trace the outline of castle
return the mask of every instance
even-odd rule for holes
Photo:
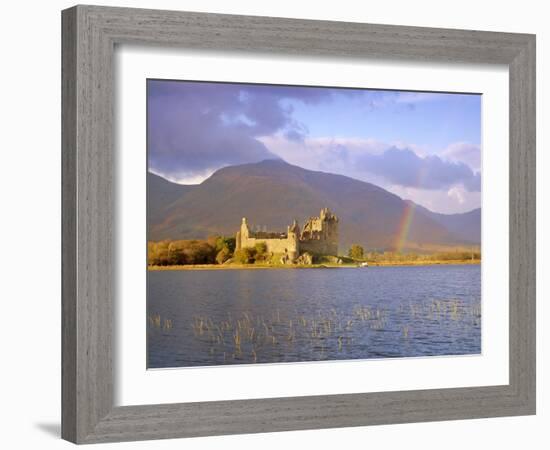
[[[303,255],[310,254],[309,258],[316,256],[327,255],[336,256],[338,252],[338,217],[327,208],[322,208],[319,217],[310,217],[306,222],[301,230],[296,220],[288,227],[286,233],[277,233],[262,231],[252,232],[243,217],[240,229],[236,235],[236,250],[248,247],[253,247],[259,243],[265,243],[269,253],[282,255],[281,261],[285,263],[294,263]]]

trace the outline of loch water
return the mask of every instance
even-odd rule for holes
[[[354,268],[149,271],[147,283],[147,347],[148,367],[153,368],[312,361],[476,354],[481,353],[481,265],[432,265],[427,266]]]

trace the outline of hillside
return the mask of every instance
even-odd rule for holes
[[[205,238],[214,235],[234,235],[238,228],[242,217],[247,217],[250,224],[282,231],[296,218],[301,225],[307,217],[317,215],[322,207],[328,207],[340,217],[340,247],[342,252],[353,243],[358,243],[369,249],[393,249],[402,229],[402,224],[410,207],[408,202],[375,185],[339,175],[303,169],[280,160],[266,160],[258,163],[227,167],[219,170],[199,185],[174,187],[170,182],[161,183],[156,176],[150,177],[149,198],[149,240]],[[419,250],[432,246],[454,246],[471,244],[473,242],[453,230],[460,229],[460,224],[453,223],[452,216],[446,220],[420,207],[415,209],[408,231],[405,248]]]
[[[481,208],[478,208],[465,213],[451,214],[443,214],[433,212],[419,205],[416,205],[416,211],[426,215],[445,227],[452,233],[459,238],[467,242],[478,245],[480,244],[481,218]]]
[[[172,203],[181,198],[195,186],[191,185],[182,185],[171,182],[161,177],[150,172],[147,173],[147,199],[148,217],[153,218],[164,217],[166,210]]]

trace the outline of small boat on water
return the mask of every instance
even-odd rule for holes
[[[362,262],[359,266],[359,267],[364,268],[365,268],[369,267],[368,262]]]

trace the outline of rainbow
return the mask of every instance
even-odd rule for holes
[[[412,220],[413,219],[416,206],[416,204],[411,201],[408,201],[404,209],[403,213],[399,222],[398,230],[394,244],[394,251],[398,252],[402,252],[405,244],[406,244]],[[416,182],[415,186],[419,187],[423,186],[423,182],[426,178],[427,172],[426,170],[421,168],[417,173]]]
[[[411,223],[413,218],[416,205],[411,202],[407,202],[400,220],[399,222],[398,231],[393,247],[396,252],[402,252],[403,248],[406,243]]]

